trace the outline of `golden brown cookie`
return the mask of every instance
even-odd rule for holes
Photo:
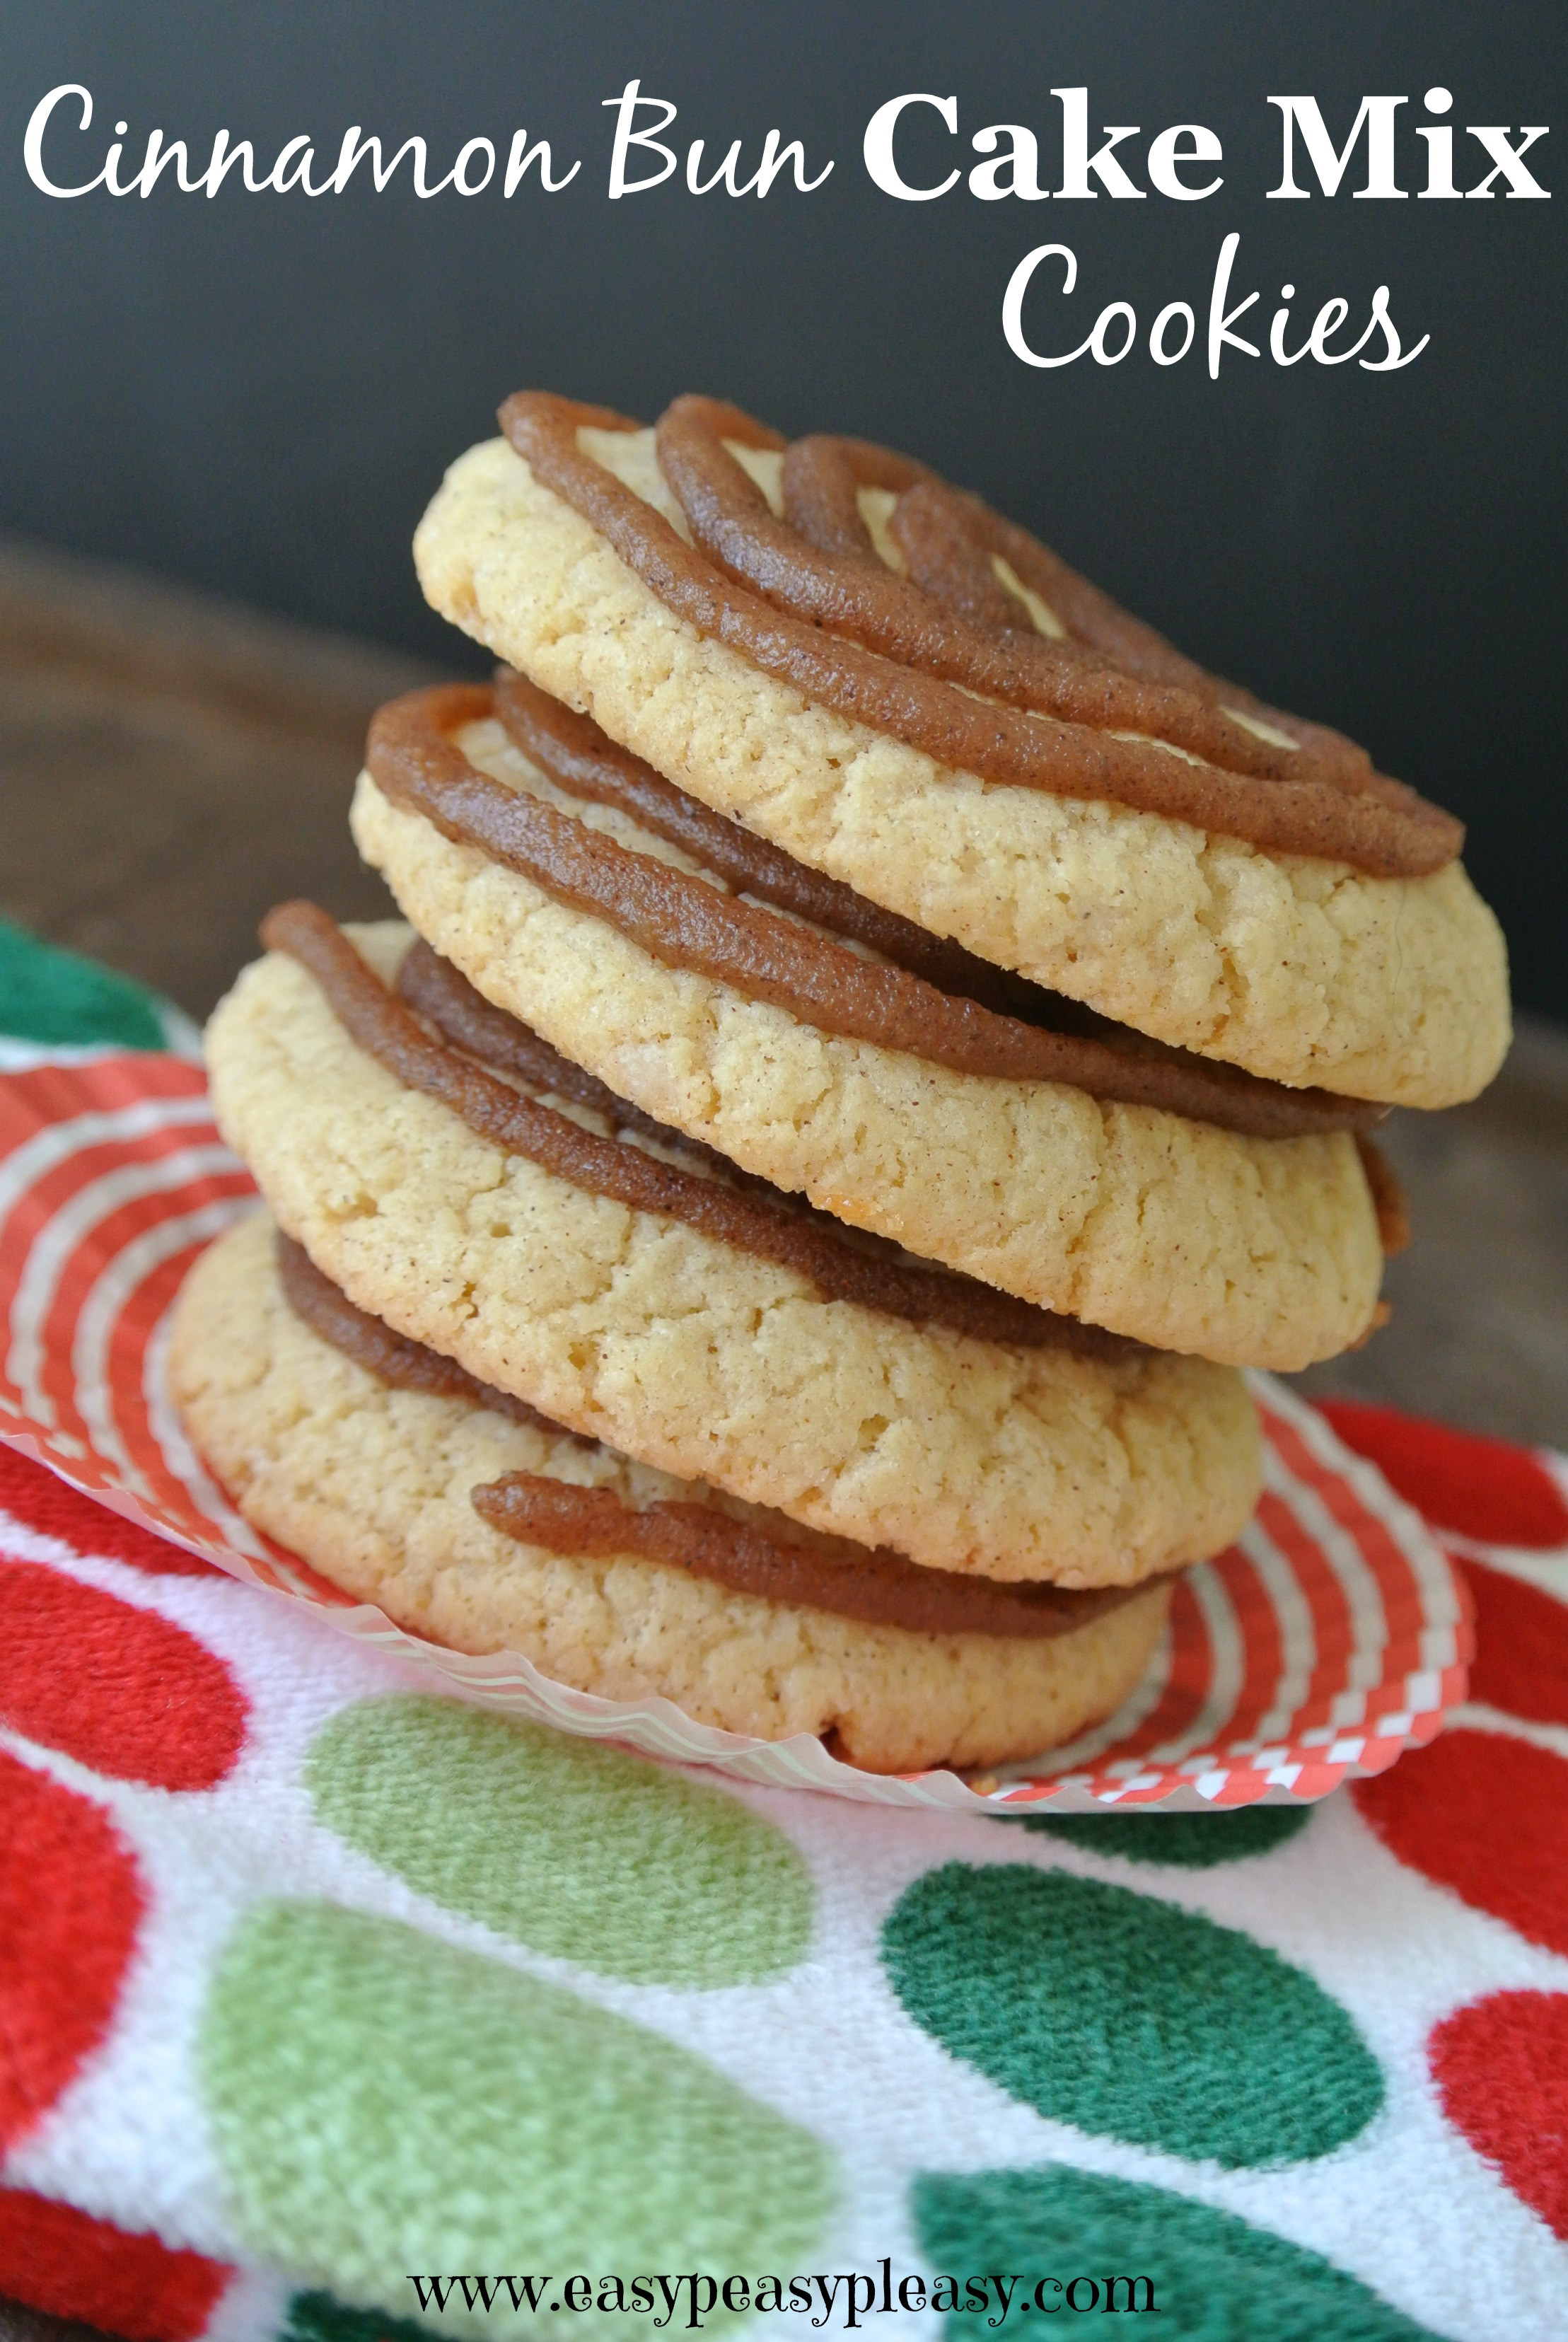
[[[406,1083],[352,1039],[315,979],[292,958],[277,953],[245,972],[208,1027],[208,1056],[217,1121],[249,1165],[280,1223],[358,1306],[567,1426],[684,1478],[704,1480],[810,1525],[945,1569],[1077,1586],[1126,1584],[1222,1549],[1244,1524],[1258,1490],[1262,1454],[1253,1408],[1239,1375],[1208,1362],[1113,1344],[1109,1355],[1084,1356],[1024,1310],[1020,1339],[995,1340],[824,1292],[822,1273],[732,1243],[685,1219],[592,1191],[479,1131],[447,1104]],[[390,981],[409,945],[409,930],[385,926],[355,932],[365,963]],[[926,1290],[919,1266],[859,1262],[846,1237],[852,1273]],[[1022,1306],[980,1288],[958,1288],[955,1308],[1014,1312]],[[594,1117],[573,1108],[566,1126],[587,1130]],[[838,1243],[812,1226],[809,1245]]]
[[[1505,960],[1499,929],[1456,861],[1415,876],[1382,876],[1330,854],[1286,852],[1167,813],[985,778],[824,701],[673,608],[594,526],[503,439],[474,449],[450,471],[414,540],[421,582],[434,606],[698,797],[886,907],[1144,1033],[1283,1082],[1404,1105],[1439,1106],[1476,1094],[1500,1064],[1509,1034]],[[656,462],[652,434],[585,428],[578,448],[671,523],[677,547],[691,530]],[[1175,786],[1203,763],[1192,750],[1111,728],[1097,740],[1164,756]],[[1243,710],[1243,729],[1264,765],[1293,746],[1289,736]],[[748,471],[776,505],[780,458],[745,449]]]
[[[504,1536],[474,1508],[474,1490],[516,1472],[614,1497],[630,1511],[672,1501],[712,1506],[713,1493],[467,1399],[391,1386],[311,1329],[289,1305],[278,1282],[272,1222],[259,1212],[213,1246],[194,1268],[177,1304],[171,1356],[171,1384],[191,1436],[248,1519],[345,1589],[411,1630],[465,1652],[519,1652],[556,1681],[618,1701],[662,1695],[698,1722],[774,1740],[799,1733],[830,1735],[848,1760],[877,1772],[1004,1762],[1061,1743],[1120,1704],[1152,1656],[1169,1602],[1169,1586],[1152,1586],[1073,1631],[1046,1638],[919,1633],[754,1597],[625,1550],[572,1555]],[[774,1535],[789,1526],[732,1504],[731,1514]]]
[[[1153,1106],[1098,1099],[1064,1082],[972,1074],[869,1039],[827,1032],[800,1015],[695,969],[673,966],[605,918],[592,916],[385,797],[368,773],[360,780],[353,819],[355,840],[419,933],[482,993],[647,1113],[848,1222],[1024,1298],[1157,1346],[1230,1363],[1292,1371],[1355,1343],[1372,1324],[1383,1265],[1376,1216],[1353,1137],[1343,1132],[1282,1138],[1246,1135]],[[494,719],[466,726],[457,742],[480,771],[569,816],[601,838],[729,892],[691,856],[614,807],[571,798],[528,763]]]

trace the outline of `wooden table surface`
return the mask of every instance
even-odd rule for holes
[[[394,655],[226,606],[158,583],[36,547],[0,544],[0,915],[147,981],[202,1017],[255,947],[255,922],[274,900],[306,892],[340,916],[383,916],[390,906],[381,882],[358,865],[345,823],[367,719],[379,701],[434,676]],[[1503,1075],[1482,1101],[1441,1116],[1396,1116],[1386,1143],[1411,1195],[1415,1242],[1387,1275],[1393,1320],[1364,1350],[1298,1378],[1301,1389],[1385,1400],[1482,1431],[1568,1449],[1568,1034],[1526,1021]],[[0,2342],[60,2342],[85,2332],[0,2303]]]

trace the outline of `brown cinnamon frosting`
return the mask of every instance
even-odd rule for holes
[[[493,1526],[519,1540],[566,1554],[626,1552],[715,1581],[734,1591],[782,1606],[825,1610],[868,1623],[932,1635],[974,1634],[1009,1638],[1042,1638],[1070,1633],[1146,1589],[1152,1579],[1138,1586],[1071,1591],[1042,1582],[1006,1585],[920,1566],[886,1548],[863,1548],[839,1539],[831,1554],[822,1544],[794,1544],[699,1503],[657,1502],[640,1511],[629,1509],[610,1490],[584,1487],[518,1472],[473,1491],[474,1508]]]
[[[584,1446],[594,1444],[554,1424],[519,1397],[480,1382],[453,1359],[395,1332],[382,1320],[355,1305],[313,1262],[305,1248],[278,1229],[275,1238],[275,1258],[280,1286],[293,1312],[321,1337],[387,1386],[433,1396],[461,1399],[502,1414],[513,1421],[566,1436]]]
[[[1264,704],[1193,665],[1078,576],[1027,533],[892,451],[848,439],[813,438],[793,445],[738,410],[705,398],[678,399],[658,424],[659,462],[695,540],[688,545],[664,518],[579,448],[579,428],[636,430],[624,416],[542,393],[518,393],[501,408],[502,429],[541,481],[576,509],[667,606],[688,623],[821,703],[955,766],[996,782],[1123,805],[1280,852],[1329,858],[1384,876],[1418,876],[1451,863],[1463,846],[1463,826],[1402,784],[1378,774],[1353,742]],[[784,452],[782,520],[725,443]],[[878,557],[858,505],[866,485],[895,497],[887,528],[905,567],[901,576]],[[1059,633],[1038,632],[1023,592],[1044,605]]]
[[[742,1186],[772,1193],[768,1182],[747,1174],[715,1150],[660,1122],[621,1096],[600,1079],[563,1055],[527,1025],[486,1000],[454,966],[417,936],[398,967],[397,995],[465,1054],[544,1095],[571,1100],[602,1116],[617,1134],[628,1130],[653,1140]]]
[[[515,1472],[472,1489],[471,1502],[486,1523],[519,1542],[570,1556],[624,1553],[719,1583],[735,1592],[784,1606],[811,1608],[916,1633],[1038,1638],[1068,1634],[1143,1591],[1144,1586],[1074,1591],[1043,1583],[1010,1585],[923,1566],[886,1548],[872,1549],[818,1535],[806,1540],[783,1516],[766,1527],[700,1503],[657,1501],[641,1510],[626,1506],[612,1489],[565,1483],[544,1474]],[[289,1306],[311,1330],[390,1386],[463,1400],[592,1446],[510,1396],[479,1382],[451,1360],[396,1333],[351,1302],[312,1262],[304,1248],[278,1233],[278,1276]]]
[[[444,686],[392,702],[373,719],[366,751],[370,775],[391,802],[428,820],[444,836],[514,870],[567,906],[604,919],[665,965],[697,971],[829,1032],[914,1055],[963,1073],[1066,1084],[1104,1100],[1152,1106],[1254,1136],[1283,1137],[1374,1126],[1385,1110],[1315,1089],[1297,1090],[1135,1037],[1053,1029],[985,999],[1076,1023],[1071,1006],[872,906],[694,801],[522,678],[504,674],[492,701],[480,687]],[[529,758],[566,793],[618,806],[759,901],[744,900],[650,856],[638,854],[528,793],[513,789],[471,765],[449,735],[493,711]],[[826,926],[887,955],[889,964],[867,959],[814,927]]]
[[[1407,1196],[1388,1157],[1374,1142],[1358,1133],[1356,1146],[1376,1212],[1381,1246],[1385,1257],[1392,1257],[1406,1249],[1412,1240],[1412,1223]],[[1383,1304],[1383,1318],[1377,1322],[1385,1322],[1388,1309]]]
[[[494,714],[520,752],[567,794],[583,801],[615,806],[654,835],[674,844],[738,892],[775,906],[864,946],[932,985],[1005,1013],[1030,997],[1066,1011],[1074,1006],[877,905],[844,884],[814,870],[685,793],[604,733],[590,717],[574,713],[517,672],[504,666],[495,671]]]
[[[716,1241],[775,1262],[811,1282],[823,1296],[987,1341],[1024,1347],[1056,1347],[1095,1359],[1118,1358],[1139,1345],[1028,1304],[964,1276],[911,1262],[875,1238],[854,1237],[826,1216],[757,1183],[742,1187],[657,1160],[633,1143],[587,1130],[571,1117],[519,1093],[445,1040],[433,1036],[412,1010],[388,990],[325,912],[306,902],[291,902],[270,912],[260,928],[264,945],[292,956],[312,975],[349,1037],[400,1082],[438,1100],[484,1139],[585,1190],[696,1228]],[[620,1126],[636,1126],[628,1109]]]

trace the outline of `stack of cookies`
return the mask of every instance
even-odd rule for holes
[[[527,394],[448,475],[415,539],[428,599],[505,662],[494,686],[416,694],[375,719],[353,828],[408,922],[344,931],[307,904],[284,906],[207,1036],[215,1112],[269,1206],[203,1258],[181,1297],[175,1386],[193,1436],[252,1521],[404,1626],[461,1650],[520,1652],[558,1682],[620,1700],[663,1695],[700,1722],[772,1739],[808,1732],[870,1770],[994,1764],[1060,1745],[1126,1696],[1156,1647],[1175,1573],[1231,1542],[1256,1501],[1260,1438],[1240,1367],[1299,1368],[1366,1337],[1403,1208],[1368,1133],[1393,1104],[1433,1108],[1473,1096],[1496,1071],[1509,1036],[1502,937],[1459,866],[1460,827],[1340,737],[1203,673],[1012,524],[916,464],[855,439],[784,440],[732,407],[684,397],[649,431],[604,411]]]

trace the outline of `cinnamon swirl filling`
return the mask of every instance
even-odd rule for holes
[[[1443,868],[1461,852],[1463,826],[1403,784],[1377,773],[1364,751],[1341,735],[1273,707],[1188,661],[1016,525],[909,459],[853,438],[812,437],[792,444],[737,409],[704,397],[677,398],[657,425],[658,459],[693,542],[580,446],[580,430],[636,432],[627,417],[541,393],[516,393],[499,411],[503,431],[542,483],[574,507],[673,613],[810,697],[954,767],[994,782],[1120,805],[1283,853],[1329,858],[1381,876],[1417,876]],[[779,514],[740,455],[781,459]],[[882,533],[900,568],[881,557],[864,505],[868,493],[885,511]]]
[[[391,702],[373,719],[365,755],[372,779],[394,806],[424,817],[442,836],[518,873],[564,905],[606,921],[666,966],[699,972],[829,1033],[913,1055],[964,1074],[1064,1084],[1104,1101],[1154,1107],[1252,1136],[1281,1138],[1375,1127],[1387,1109],[1316,1089],[1294,1089],[1138,1036],[918,928],[800,864],[694,800],[523,678],[504,671],[492,694],[481,687],[443,686]],[[702,876],[625,846],[555,806],[479,770],[452,736],[493,714],[524,756],[571,800],[612,805],[701,864]]]
[[[872,1548],[800,1528],[782,1516],[751,1506],[744,1518],[714,1504],[662,1500],[640,1508],[626,1505],[614,1489],[560,1480],[547,1474],[516,1471],[473,1488],[470,1500],[482,1519],[514,1541],[571,1557],[621,1554],[713,1581],[737,1593],[783,1606],[809,1608],[916,1633],[1037,1639],[1068,1634],[1129,1600],[1141,1586],[1072,1591],[1044,1583],[1010,1584],[925,1567],[887,1548]],[[522,1402],[474,1378],[449,1358],[400,1336],[355,1304],[315,1266],[303,1248],[279,1232],[276,1251],[279,1281],[289,1307],[312,1331],[385,1385],[482,1406],[590,1448],[596,1444],[564,1431]]]

